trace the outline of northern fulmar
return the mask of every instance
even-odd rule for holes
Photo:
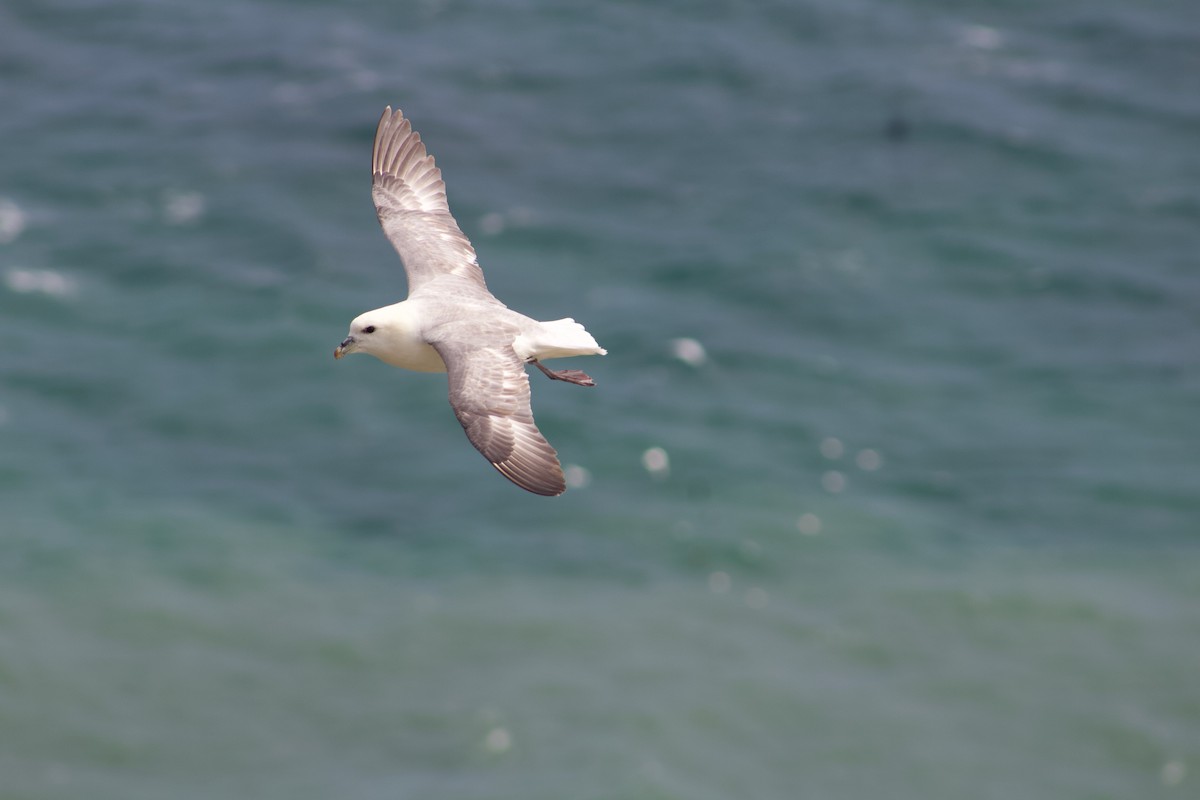
[[[407,274],[409,293],[406,300],[361,314],[352,321],[347,337],[334,349],[335,358],[358,352],[369,354],[388,364],[419,372],[448,372],[450,405],[474,447],[505,477],[527,491],[548,497],[562,494],[567,486],[556,452],[535,425],[530,404],[530,387],[524,364],[531,363],[551,379],[592,387],[595,382],[581,370],[551,370],[540,362],[547,359],[607,353],[582,326],[569,318],[542,323],[508,308],[489,292],[472,246],[450,213],[440,170],[406,117],[388,106],[377,126],[372,157],[372,196],[383,231],[396,250]]]

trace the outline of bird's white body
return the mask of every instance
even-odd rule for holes
[[[351,323],[351,331],[374,327],[372,335],[362,337],[357,351],[369,354],[392,366],[418,372],[447,372],[446,365],[437,351],[424,337],[430,322],[438,319],[437,304],[424,303],[419,297],[410,299],[364,313]],[[545,322],[537,321],[501,306],[511,323],[513,334],[510,344],[522,361],[541,361],[565,357],[607,354],[584,327],[570,318]],[[490,308],[489,313],[496,314],[500,309]]]
[[[591,387],[592,378],[577,370],[550,371],[539,363],[547,359],[607,353],[583,327],[571,318],[541,322],[509,309],[489,292],[473,248],[449,212],[440,171],[406,118],[387,108],[376,131],[372,162],[372,194],[381,226],[403,262],[409,282],[408,299],[367,312],[353,320],[348,336],[334,351],[335,358],[355,352],[370,354],[393,366],[417,372],[448,372],[450,402],[470,441],[498,471],[525,490],[542,495],[560,495],[567,487],[556,453],[536,427],[532,415],[526,363],[532,363],[550,378]]]

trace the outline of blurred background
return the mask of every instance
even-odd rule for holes
[[[1196,796],[1200,780],[1200,256],[1200,13],[1193,2],[868,0],[634,2],[8,0],[0,8],[0,798],[304,798],[1142,798]],[[575,363],[598,379],[593,391],[532,377],[537,420],[567,466],[572,490],[552,501],[524,493],[496,474],[469,445],[446,402],[445,379],[330,355],[357,313],[404,297],[404,276],[370,206],[368,164],[374,126],[385,104],[403,108],[439,160],[453,208],[500,299],[535,318],[579,318],[611,354]]]

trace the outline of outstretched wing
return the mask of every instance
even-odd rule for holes
[[[565,479],[555,451],[536,427],[531,411],[529,381],[522,361],[508,344],[465,349],[450,343],[434,342],[434,346],[447,366],[449,381],[449,400],[471,443],[505,477],[527,491],[544,496],[557,496],[565,491]]]
[[[486,292],[486,285],[473,248],[449,211],[443,180],[432,156],[428,155],[419,135],[399,110],[393,111],[389,105],[384,111],[377,129],[373,150],[372,169],[373,175],[372,196],[382,228],[399,255],[407,274],[410,294],[426,282],[440,275],[451,274],[469,278]]]

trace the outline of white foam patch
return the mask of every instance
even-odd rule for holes
[[[572,489],[578,489],[586,487],[591,481],[591,474],[587,469],[581,466],[572,464],[568,465],[564,468],[564,478],[567,486]]]
[[[820,519],[817,515],[810,512],[806,512],[799,517],[796,524],[799,532],[805,535],[812,536],[819,534],[822,528],[822,524]]]
[[[827,437],[820,443],[819,448],[821,453],[825,458],[833,460],[840,459],[844,452],[844,445],[837,437]]]
[[[1160,779],[1164,786],[1173,787],[1179,785],[1187,775],[1187,768],[1185,763],[1180,760],[1174,760],[1164,763],[1160,771]]]
[[[512,747],[512,738],[510,733],[503,727],[497,727],[489,731],[485,738],[484,745],[485,749],[490,753],[499,754],[506,752]]]
[[[708,577],[707,582],[709,590],[714,593],[721,594],[729,592],[732,586],[732,581],[728,573],[721,571],[713,571]]]
[[[865,471],[874,471],[879,469],[883,463],[881,455],[876,450],[868,448],[860,451],[855,458],[855,462],[858,467]]]
[[[967,47],[983,50],[995,50],[1002,46],[1004,42],[1002,34],[997,29],[986,26],[973,24],[964,26],[959,31],[959,43]]]
[[[691,338],[676,338],[671,341],[670,346],[672,355],[679,360],[691,366],[696,367],[702,366],[707,360],[707,356],[704,346],[698,341]]]
[[[835,494],[843,491],[846,487],[846,480],[843,472],[832,470],[824,473],[821,478],[821,485],[827,492]]]
[[[15,240],[24,230],[26,226],[26,216],[24,212],[16,202],[7,198],[0,198],[0,244],[6,244]]]
[[[74,281],[58,272],[51,270],[17,269],[9,269],[4,276],[4,283],[11,291],[22,294],[43,294],[56,297],[63,297],[71,295],[75,292],[76,288]]]
[[[170,191],[164,196],[163,207],[163,213],[168,222],[178,225],[190,223],[199,219],[204,213],[206,209],[206,201],[203,195],[198,192],[192,192]]]
[[[651,447],[644,452],[642,458],[642,462],[645,469],[652,475],[659,477],[666,477],[669,473],[670,466],[669,457],[665,450],[660,447]]]
[[[506,226],[505,219],[503,215],[497,212],[490,212],[483,215],[480,219],[480,227],[485,235],[496,235],[502,233]]]

